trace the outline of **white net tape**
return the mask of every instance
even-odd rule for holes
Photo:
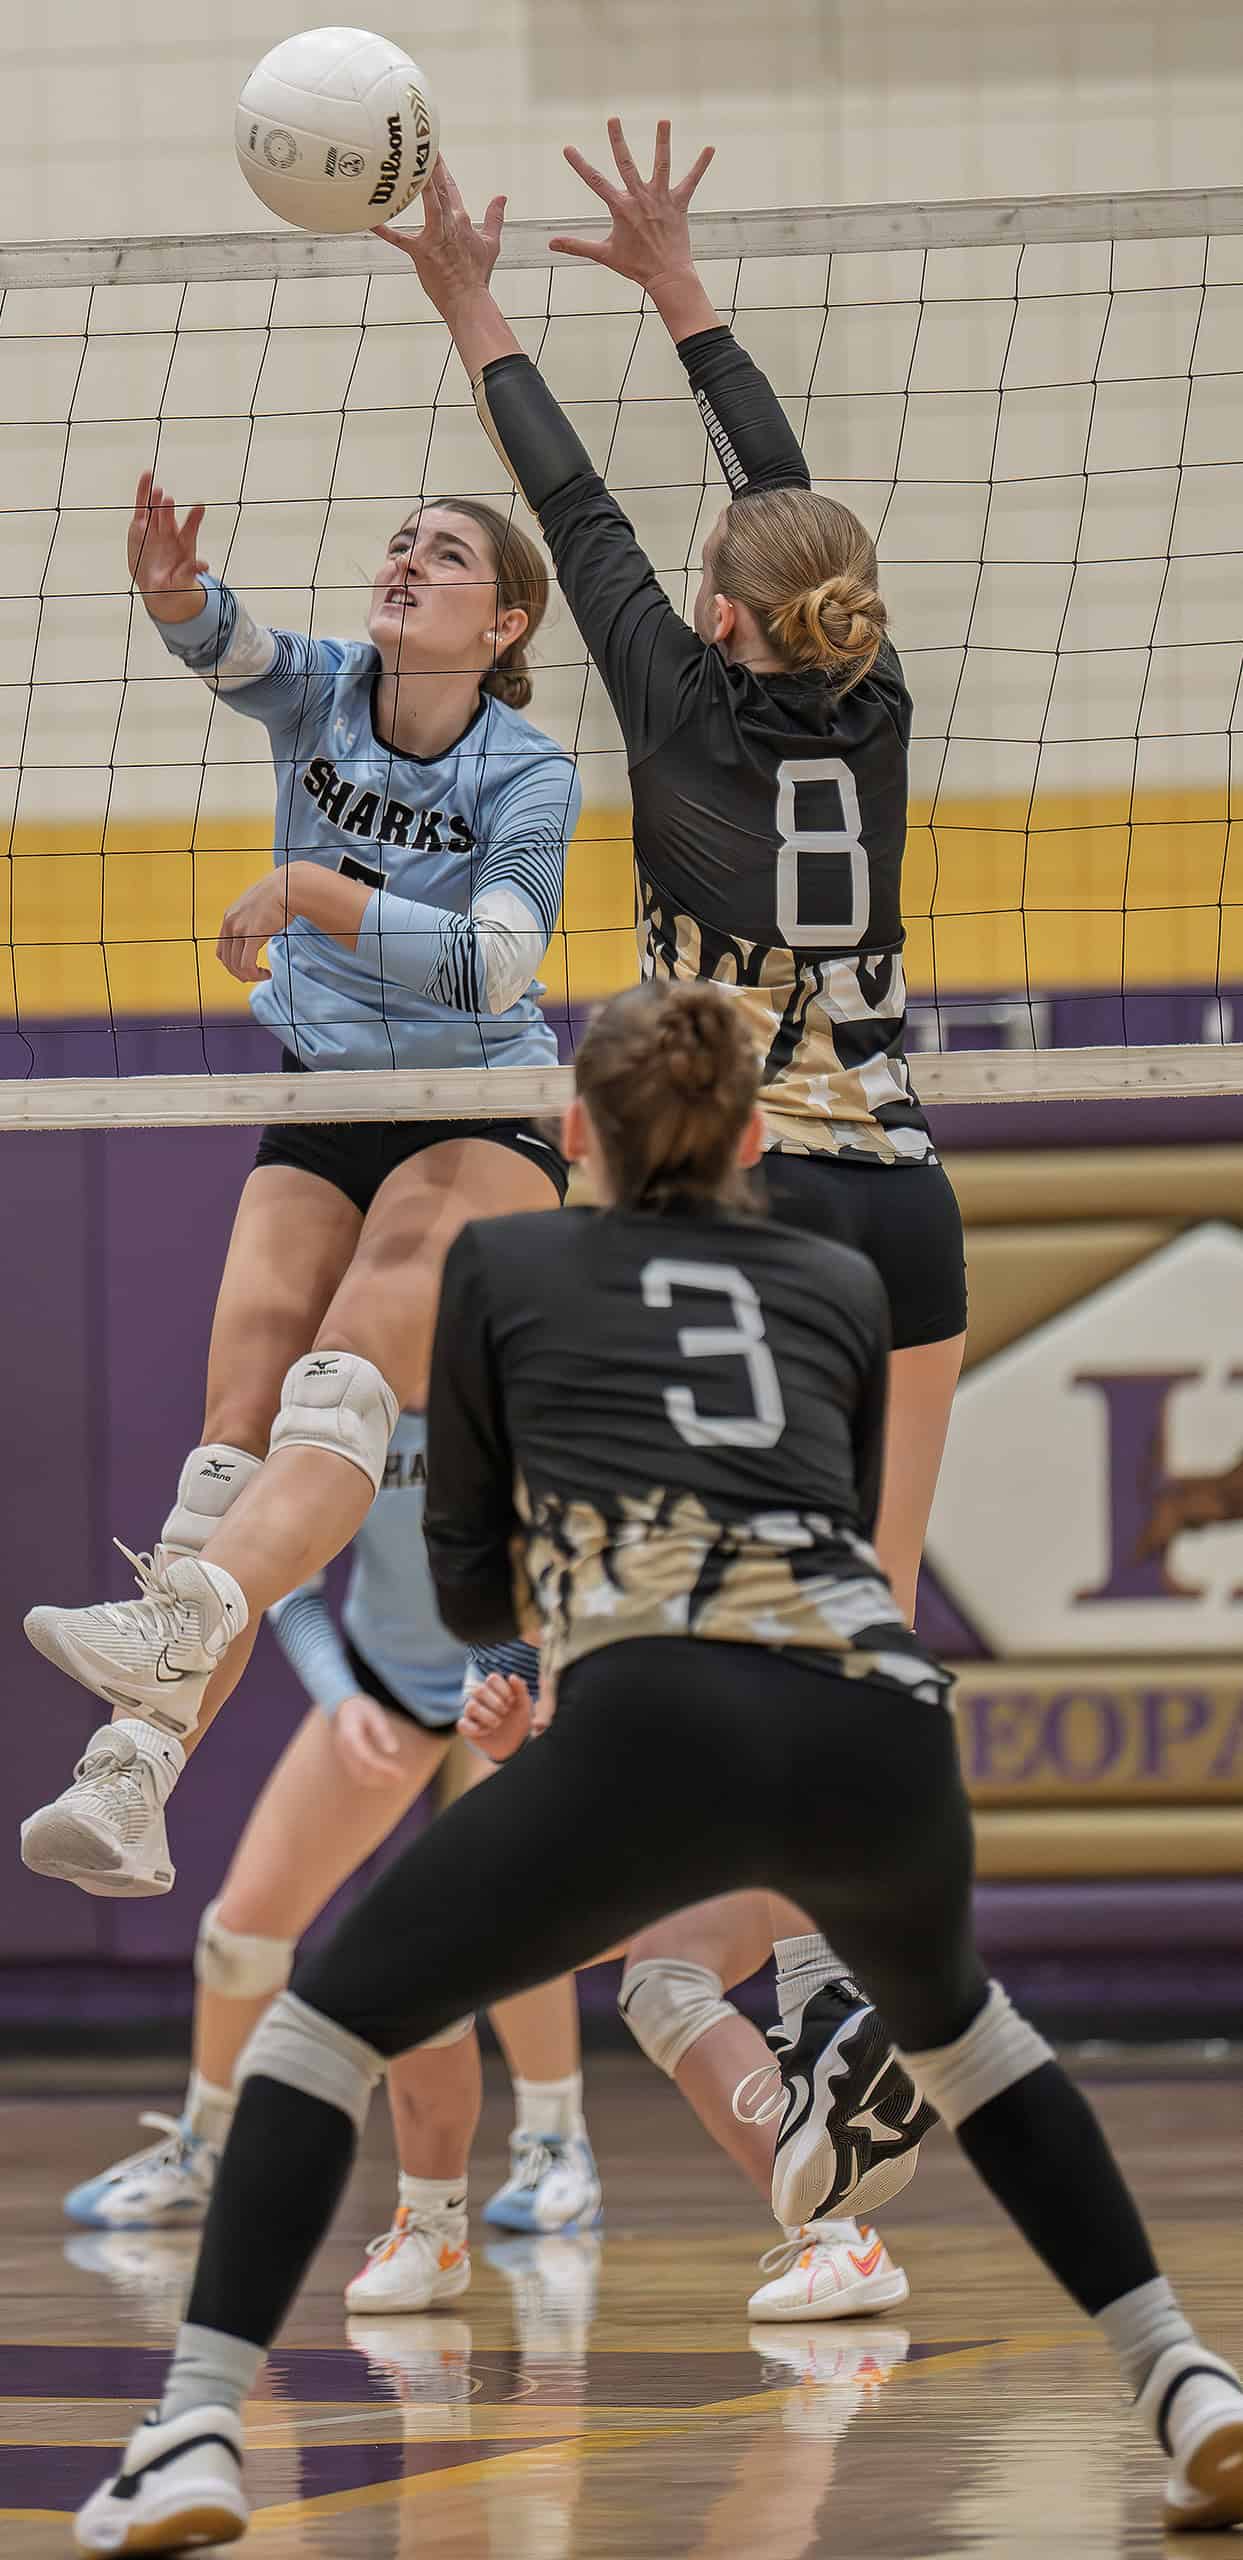
[[[878,533],[885,592],[916,705],[905,904],[916,1080],[928,1099],[1239,1091],[1243,1074],[1243,832],[1236,836],[1234,742],[1243,709],[1243,195],[707,217],[696,229],[708,287],[783,396],[819,484],[840,493]],[[264,621],[348,637],[361,635],[371,565],[413,498],[442,491],[510,497],[442,327],[383,243],[278,237],[85,244],[0,250],[0,777],[10,896],[0,935],[0,1123],[27,1126],[524,1112],[556,1102],[566,1071],[334,1076],[286,1078],[213,952],[223,908],[270,858],[273,790],[267,739],[170,662],[125,578],[124,535],[138,471],[154,465],[181,502],[207,501],[203,548]],[[508,238],[499,297],[624,505],[678,605],[721,487],[676,357],[633,287],[561,260],[521,224]],[[635,974],[626,775],[614,720],[563,605],[541,634],[534,717],[576,752],[586,803],[546,979],[565,1057],[590,1003]]]

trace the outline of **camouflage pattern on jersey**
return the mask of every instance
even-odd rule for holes
[[[936,1163],[931,1136],[908,1116],[917,1101],[903,1049],[907,990],[899,952],[830,959],[711,934],[693,919],[664,906],[639,872],[637,880],[639,964],[644,978],[708,979],[736,997],[748,1016],[764,1067],[764,1111],[773,1144],[788,1152],[887,1163]]]
[[[619,1495],[609,1506],[542,1493],[534,1497],[520,1477],[514,1498],[524,1530],[516,1560],[524,1635],[542,1636],[545,1679],[598,1647],[635,1637],[686,1637],[822,1652],[843,1677],[879,1680],[934,1703],[948,1695],[950,1676],[928,1657],[900,1617],[871,1545],[820,1515],[789,1510],[726,1522],[715,1519],[696,1495],[654,1488],[642,1497]]]

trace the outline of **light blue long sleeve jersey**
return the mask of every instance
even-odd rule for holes
[[[382,1486],[353,1543],[350,1576],[342,1613],[342,1627],[361,1657],[392,1694],[427,1724],[452,1726],[460,1713],[468,1654],[444,1629],[438,1614],[423,1532],[426,1481],[426,1430],[423,1416],[402,1412],[390,1444]],[[330,1714],[360,1688],[324,1593],[322,1573],[278,1602],[268,1613],[277,1638],[313,1702]]]
[[[313,860],[372,886],[354,953],[300,916],[269,944],[271,978],[251,991],[252,1012],[308,1067],[529,1065],[556,1062],[556,1040],[538,1005],[538,972],[555,927],[563,889],[565,851],[582,803],[573,759],[520,715],[485,694],[476,718],[452,748],[428,761],[397,754],[374,734],[371,702],[381,663],[375,647],[259,627],[231,588],[205,576],[206,601],[194,620],[160,627],[168,649],[212,685],[233,708],[264,722],[271,744],[277,784],[275,860]]]

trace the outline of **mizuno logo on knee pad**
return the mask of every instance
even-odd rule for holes
[[[399,1411],[398,1399],[375,1365],[360,1355],[344,1352],[306,1355],[291,1367],[283,1384],[280,1407],[271,1434],[270,1451],[297,1446],[314,1448],[338,1457],[361,1470],[377,1492],[383,1480],[388,1447]]]

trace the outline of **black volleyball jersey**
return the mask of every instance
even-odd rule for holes
[[[870,675],[844,692],[820,672],[760,675],[730,664],[681,620],[578,438],[527,357],[514,355],[489,364],[474,387],[482,421],[540,521],[571,609],[608,691],[625,739],[633,798],[637,923],[642,974],[714,980],[746,1007],[764,1060],[765,1110],[773,1142],[782,1148],[899,1163],[936,1160],[904,1055],[906,999],[900,891],[912,707],[896,651],[886,642]],[[775,394],[726,328],[688,338],[678,349],[733,494],[811,483],[806,463]]]
[[[456,1238],[445,1265],[429,1392],[426,1539],[444,1623],[464,1641],[493,1645],[520,1633],[543,1646],[547,1673],[625,1637],[676,1635],[795,1649],[850,1676],[878,1678],[937,1699],[949,1683],[900,1618],[869,1541],[880,1483],[888,1342],[887,1302],[873,1267],[853,1250],[738,1212],[688,1207],[660,1212],[580,1209],[475,1222]]]

